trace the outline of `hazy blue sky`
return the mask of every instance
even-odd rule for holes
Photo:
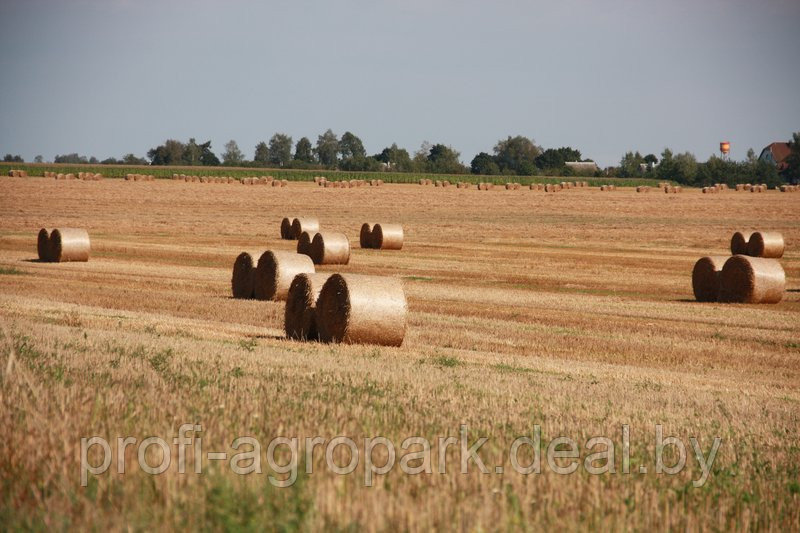
[[[414,0],[268,1],[0,0],[0,153],[19,153],[27,160],[73,152],[105,158],[131,152],[141,155],[167,138],[209,140],[217,153],[233,138],[250,159],[256,143],[278,131],[312,140],[329,127],[339,135],[348,130],[361,137],[371,154],[394,142],[414,152],[424,140],[452,145],[467,164],[478,151],[490,151],[498,139],[521,133],[545,147],[574,146],[603,165],[616,164],[625,150],[660,153],[665,146],[694,152],[701,160],[716,152],[720,140],[730,140],[734,159],[800,129],[800,0],[630,0],[496,1]]]

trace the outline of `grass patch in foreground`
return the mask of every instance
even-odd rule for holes
[[[18,269],[14,267],[0,267],[0,275],[27,275],[28,273],[24,271]]]

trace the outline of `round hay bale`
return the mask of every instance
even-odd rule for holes
[[[281,185],[280,181],[274,180],[271,182],[270,182],[273,187],[277,187],[281,186]]]
[[[51,262],[86,262],[89,260],[90,248],[90,240],[88,232],[84,229],[66,228],[59,228],[53,230],[50,236],[49,257]]]
[[[266,250],[260,257],[257,264],[254,281],[254,294],[256,299],[263,300],[285,300],[292,281],[297,274],[306,273],[315,273],[315,268],[312,260],[308,256],[291,252]]]
[[[748,241],[753,233],[750,231],[736,231],[733,235],[730,242],[731,255],[747,255],[748,251]]]
[[[258,252],[243,252],[239,254],[235,260],[233,267],[231,283],[232,293],[233,298],[242,299],[249,299],[254,297],[255,277],[256,266],[260,257],[264,252],[260,251]]]
[[[694,294],[697,301],[702,302],[717,302],[719,294],[719,276],[722,269],[729,256],[709,256],[699,259],[695,264],[692,273],[692,285]]]
[[[360,247],[363,249],[367,249],[372,248],[372,237],[373,225],[368,223],[364,223],[361,227],[360,232]]]
[[[771,258],[780,258],[784,255],[785,245],[782,234],[778,232],[755,232],[750,237],[747,243],[747,255],[754,257]]]
[[[297,249],[297,253],[300,254],[311,256],[311,243],[314,237],[317,233],[317,231],[310,232],[308,231],[302,231],[298,240]]]
[[[288,180],[284,180],[286,179],[282,180],[281,181],[281,187],[285,187],[288,186]]]
[[[282,220],[280,228],[280,235],[281,239],[288,240],[292,240],[292,220],[285,216]]]
[[[50,254],[50,234],[46,228],[41,228],[38,234],[37,241],[37,246],[38,258],[40,262],[47,262],[51,261]]]
[[[782,300],[785,289],[785,273],[779,262],[775,259],[751,257],[740,255],[735,255],[726,261],[720,274],[720,286],[719,301],[733,303],[777,303]]]
[[[288,292],[284,320],[284,329],[288,338],[302,340],[319,340],[316,318],[316,302],[324,284],[332,275],[328,273],[318,273],[316,274],[298,274],[293,279]]]
[[[334,274],[325,283],[317,300],[316,317],[320,340],[327,342],[339,342],[351,344],[375,344],[389,346],[401,346],[405,335],[407,304],[401,280],[395,278],[347,274]]]
[[[318,219],[314,218],[294,218],[291,227],[291,239],[298,239],[303,232],[306,231],[310,233],[318,233],[320,228]]]
[[[372,244],[375,249],[387,249],[398,250],[402,249],[404,234],[403,228],[401,224],[375,224],[372,230]]]
[[[325,232],[327,233],[318,233],[313,237],[310,249],[310,256],[315,264],[348,264],[350,256],[350,245],[349,240],[346,235],[339,233]]]

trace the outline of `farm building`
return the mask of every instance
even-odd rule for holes
[[[595,162],[589,161],[584,162],[565,162],[565,166],[566,166],[577,172],[595,172],[598,168]]]
[[[791,151],[789,144],[785,142],[774,142],[764,148],[759,156],[759,160],[767,162],[777,166],[778,171],[781,171],[785,169],[787,165],[785,160],[789,155]]]

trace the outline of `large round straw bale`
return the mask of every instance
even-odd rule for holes
[[[339,233],[326,232],[324,233],[317,233],[313,238],[310,249],[310,253],[311,258],[315,264],[348,264],[350,256],[350,245],[349,240],[346,235]]]
[[[403,228],[401,224],[375,224],[372,230],[372,244],[375,249],[390,249],[397,250],[402,249],[404,234]]]
[[[287,217],[283,217],[280,228],[280,233],[281,239],[288,240],[292,240],[292,219]]]
[[[354,344],[376,344],[390,346],[400,346],[405,338],[407,305],[401,281],[397,278],[347,274],[334,274],[325,282],[317,301],[316,316],[320,340],[327,342],[340,342]]]
[[[317,231],[302,231],[298,239],[297,249],[297,253],[306,255],[310,257],[311,255],[311,243],[314,237],[317,233]]]
[[[730,242],[731,255],[747,255],[748,251],[748,241],[753,233],[750,231],[736,231],[733,235]]]
[[[260,251],[258,252],[243,252],[238,255],[234,263],[233,268],[231,283],[233,297],[246,299],[253,298],[254,294],[255,280],[255,273],[258,261],[260,257],[264,252]]]
[[[37,241],[37,247],[38,257],[40,262],[50,262],[50,234],[46,228],[41,228],[38,234]]]
[[[294,218],[291,227],[291,238],[298,239],[303,232],[306,231],[310,233],[315,233],[319,232],[320,227],[318,219],[314,218]]]
[[[66,228],[59,228],[53,230],[50,236],[50,247],[49,255],[50,261],[57,262],[85,262],[89,260],[90,248],[90,240],[88,232],[84,229]]]
[[[364,223],[361,227],[360,232],[360,248],[365,249],[372,248],[372,237],[373,225],[368,223]]]
[[[312,260],[308,256],[291,252],[267,250],[263,253],[258,261],[255,276],[255,286],[254,290],[255,298],[261,300],[285,300],[292,280],[297,274],[306,273],[315,273],[315,268]]]
[[[784,255],[785,246],[782,234],[778,232],[755,232],[750,237],[747,243],[747,255],[754,257],[771,258],[780,258]]]
[[[326,273],[318,273],[316,274],[298,274],[293,279],[288,292],[285,313],[284,328],[288,338],[303,340],[318,340],[318,331],[316,319],[316,302],[324,284],[332,274]]]
[[[719,276],[722,269],[729,256],[709,256],[699,259],[695,264],[692,273],[692,285],[694,294],[697,301],[704,302],[717,302],[719,293]]]
[[[775,259],[751,257],[740,255],[735,255],[726,261],[720,274],[720,288],[719,301],[735,303],[777,303],[781,301],[785,290],[785,273],[779,262]]]

